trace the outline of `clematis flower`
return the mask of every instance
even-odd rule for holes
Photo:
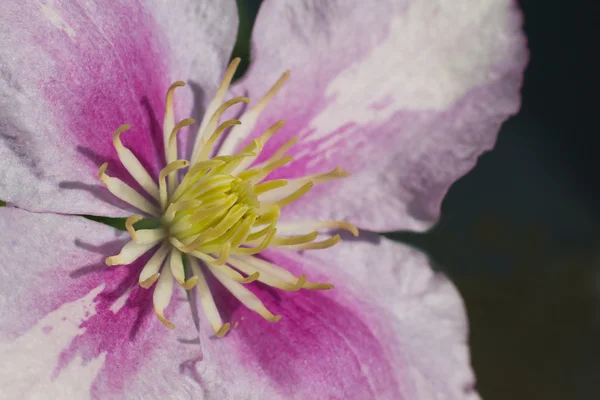
[[[253,61],[244,78],[230,86],[237,59],[227,66],[238,25],[234,1],[143,1],[4,2],[0,54],[0,197],[10,205],[0,209],[0,320],[0,391],[5,398],[410,399],[477,399],[468,353],[466,320],[460,296],[443,274],[433,272],[425,255],[370,232],[402,229],[425,230],[437,221],[441,199],[451,184],[475,164],[478,154],[492,147],[500,124],[518,109],[520,84],[527,57],[517,8],[510,0],[412,1],[357,2],[264,1],[253,32]],[[127,218],[128,238],[123,232],[84,218],[80,214]],[[355,233],[361,228],[360,238],[339,241],[338,228]],[[135,224],[144,216],[156,221],[150,228]]]

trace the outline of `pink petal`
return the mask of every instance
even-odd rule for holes
[[[464,312],[459,295],[443,276],[432,273],[424,255],[374,235],[365,237],[370,242],[346,242],[317,256],[268,252],[265,257],[297,273],[306,272],[312,279],[336,283],[336,289],[326,292],[302,291],[291,293],[254,288],[271,311],[284,315],[279,323],[269,323],[240,305],[223,291],[214,291],[224,317],[235,326],[225,338],[216,339],[207,323],[201,319],[201,354],[185,295],[175,295],[166,315],[178,328],[169,332],[152,313],[151,292],[135,287],[144,259],[129,266],[105,267],[104,256],[116,253],[123,240],[114,229],[77,217],[32,213],[14,208],[1,208],[0,224],[11,229],[0,230],[0,259],[4,260],[0,273],[0,357],[11,362],[0,365],[0,384],[8,398],[26,397],[75,398],[152,398],[203,397],[210,399],[321,398],[360,399],[368,398],[395,399],[435,398],[454,399],[477,398],[469,365]]]
[[[237,28],[237,16],[234,1],[205,2],[181,1],[175,3],[157,0],[143,2],[119,0],[110,2],[80,1],[41,3],[11,0],[3,2],[0,47],[0,67],[3,72],[0,79],[0,163],[0,198],[29,210],[104,215],[124,215],[97,179],[97,168],[105,161],[109,161],[109,174],[132,181],[116,160],[116,153],[112,146],[112,134],[122,124],[129,123],[133,128],[122,136],[124,144],[129,146],[154,176],[158,175],[159,163],[164,157],[161,128],[166,90],[174,80],[189,80],[208,99],[215,90],[234,42]],[[195,104],[188,88],[177,94],[177,118],[189,117],[192,107],[201,108],[202,104]]]
[[[189,370],[201,377],[208,390],[218,399],[279,399],[477,399],[466,341],[467,328],[463,305],[457,291],[444,276],[432,273],[425,255],[372,234],[367,241],[341,243],[332,250],[316,256],[270,251],[264,257],[298,274],[305,272],[310,278],[335,283],[336,289],[323,292],[302,290],[294,293],[270,290],[263,286],[254,291],[272,312],[284,316],[278,323],[270,323],[242,306],[226,292],[216,290],[216,300],[224,317],[232,323],[232,329],[223,340],[210,340],[212,329],[203,320],[204,361],[188,365]]]
[[[279,172],[272,174],[273,178],[294,177],[328,171],[339,166],[352,173],[352,177],[315,188],[302,200],[289,209],[298,218],[344,219],[370,230],[425,229],[438,219],[441,200],[451,184],[473,167],[479,155],[493,146],[501,123],[519,109],[519,90],[527,57],[520,13],[513,0],[407,1],[380,0],[375,7],[371,2],[351,1],[304,2],[265,0],[257,19],[253,36],[253,62],[246,76],[233,90],[238,93],[247,92],[250,98],[258,99],[284,70],[291,70],[291,78],[260,118],[250,137],[256,137],[276,120],[286,119],[286,126],[267,144],[262,160],[292,136],[299,135],[302,140],[289,153],[296,161]]]
[[[198,387],[179,371],[180,365],[199,357],[199,348],[193,341],[197,336],[185,295],[174,296],[166,316],[178,326],[172,331],[163,326],[154,315],[152,305],[152,292],[135,286],[144,259],[128,266],[106,267],[103,262],[106,255],[116,253],[125,238],[112,228],[77,217],[32,213],[14,208],[0,208],[0,226],[7,228],[0,231],[0,305],[0,358],[11,362],[0,363],[0,384],[3,398],[101,399],[114,398],[169,398],[186,395]]]

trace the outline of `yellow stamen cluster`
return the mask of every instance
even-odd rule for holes
[[[148,289],[154,285],[153,301],[156,315],[169,328],[175,327],[163,315],[172,295],[174,279],[185,291],[196,287],[200,303],[217,337],[225,336],[231,324],[222,322],[205,278],[205,272],[210,271],[218,281],[246,306],[270,321],[277,321],[281,317],[272,314],[255,295],[243,285],[256,281],[287,291],[331,289],[333,285],[307,281],[304,275],[297,277],[286,270],[254,255],[268,248],[283,248],[295,250],[323,249],[335,245],[340,239],[339,234],[318,241],[319,230],[344,229],[358,235],[357,229],[351,224],[340,221],[308,221],[280,222],[281,210],[307,193],[313,186],[348,174],[338,168],[330,172],[291,180],[265,180],[270,173],[292,161],[285,153],[297,142],[297,138],[287,141],[266,162],[254,163],[268,141],[285,123],[280,120],[242,149],[230,155],[220,152],[211,158],[215,144],[226,131],[231,130],[221,146],[221,150],[234,147],[233,138],[246,136],[253,128],[259,115],[290,75],[287,71],[256,105],[244,114],[240,120],[228,120],[219,124],[219,119],[228,108],[236,104],[251,102],[246,96],[223,100],[240,59],[234,59],[225,73],[222,83],[201,124],[190,160],[179,159],[176,138],[181,129],[196,122],[187,118],[175,124],[173,108],[173,96],[176,88],[184,86],[184,82],[175,82],[167,91],[164,124],[164,137],[166,166],[161,170],[157,184],[131,151],[123,146],[119,136],[131,127],[123,125],[114,132],[113,142],[121,162],[135,180],[149,196],[144,196],[119,179],[106,175],[107,162],[100,167],[99,177],[112,193],[157,221],[158,228],[151,229],[134,229],[143,216],[133,215],[127,219],[126,226],[131,238],[118,255],[106,258],[107,265],[129,264],[151,249],[157,248],[139,275],[139,286]],[[185,174],[179,172],[187,167]]]

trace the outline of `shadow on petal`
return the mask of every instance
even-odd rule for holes
[[[157,155],[160,165],[166,165],[165,158],[164,143],[162,126],[162,122],[160,122],[147,96],[144,96],[140,103],[147,115],[150,130],[149,134],[155,150],[155,154]],[[154,171],[146,165],[144,165],[148,172],[153,173]],[[135,148],[130,149],[135,152]],[[155,180],[156,176],[154,176]]]
[[[120,200],[110,193],[106,187],[100,184],[86,184],[81,182],[73,181],[63,181],[59,183],[59,188],[63,189],[72,190],[80,190],[85,191],[92,194],[96,198],[102,201],[112,205],[120,209],[127,211],[131,211],[132,207],[126,203]]]

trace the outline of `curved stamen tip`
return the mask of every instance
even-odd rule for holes
[[[98,173],[98,177],[103,183],[107,184],[106,180],[106,176],[105,172],[108,166],[108,162],[104,162],[100,167]]]
[[[295,285],[294,284],[290,290],[291,291],[297,291],[303,287],[306,282],[306,278],[305,274],[302,274],[298,280]]]
[[[250,283],[255,281],[260,277],[260,273],[258,272],[256,272],[252,274],[240,281],[240,283]]]
[[[139,222],[142,218],[141,216],[137,215],[133,215],[126,219],[125,225],[126,229],[130,235],[133,240],[136,241],[137,237],[136,232],[133,226],[135,223]]]
[[[335,177],[340,178],[348,177],[352,174],[350,172],[344,171],[341,167],[337,167],[332,171],[332,175]]]
[[[359,232],[358,228],[353,225],[349,224],[348,230],[352,233],[354,237],[358,237],[359,236]]]
[[[351,233],[354,237],[358,237],[359,235],[359,231],[357,227],[350,223],[342,221],[341,221],[337,223],[337,227],[338,227],[347,231]],[[332,224],[333,227],[335,227],[335,224]]]
[[[196,284],[198,279],[198,276],[193,276],[193,277],[189,279],[182,284],[180,284],[185,290],[189,290],[193,288]]]
[[[220,338],[226,335],[230,329],[231,326],[229,322],[228,322],[224,324],[217,330],[215,330],[215,333],[216,337]]]
[[[130,129],[132,127],[128,124],[123,124],[114,132],[113,137],[113,142],[117,148],[120,144],[120,135],[124,132]]]
[[[186,85],[185,82],[181,81],[176,81],[170,86],[169,90],[172,90],[178,87],[184,87]]]
[[[277,322],[283,317],[280,315],[274,315],[265,319],[267,319],[267,321],[272,322]]]
[[[177,135],[182,128],[195,124],[195,120],[191,118],[186,118],[177,123],[173,128],[170,134],[168,142],[169,142],[169,145],[172,145]]]
[[[160,277],[160,273],[156,273],[145,280],[144,281],[140,281],[139,284],[142,288],[147,289],[151,287],[158,279]]]
[[[106,257],[105,262],[107,266],[122,265],[122,261],[121,261],[119,256],[118,255],[114,256]]]
[[[166,327],[170,329],[174,329],[175,327],[175,325],[173,324],[164,317],[163,311],[158,309],[155,306],[155,313],[158,318]]]

